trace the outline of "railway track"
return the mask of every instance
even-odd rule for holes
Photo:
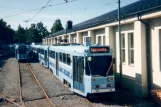
[[[30,101],[38,100],[42,99],[46,99],[48,102],[48,103],[51,107],[55,107],[55,106],[52,101],[51,101],[49,97],[44,89],[36,76],[33,71],[29,64],[25,62],[24,63],[20,62],[19,63],[19,80],[20,96],[21,106],[24,107],[26,107],[25,102]]]

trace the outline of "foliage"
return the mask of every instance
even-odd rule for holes
[[[31,25],[27,30],[27,28],[25,29],[20,26],[19,25],[17,32],[16,30],[15,42],[30,43],[34,42],[35,43],[40,43],[42,42],[42,38],[48,36],[49,34],[49,33],[46,28],[46,26],[45,28],[42,22],[40,22],[36,24],[31,24]]]
[[[4,44],[17,43],[28,43],[28,44],[33,42],[36,43],[40,43],[42,42],[42,38],[43,38],[49,35],[49,33],[47,29],[42,22],[40,22],[36,24],[30,24],[32,25],[28,28],[23,28],[20,24],[17,29],[18,30],[15,30],[11,29],[10,25],[7,25],[7,23],[1,19],[0,20],[0,44]],[[54,33],[58,31],[63,30],[63,29],[60,19],[57,19],[53,25],[51,29],[51,33]]]
[[[2,44],[8,44],[13,42],[13,38],[15,34],[14,30],[10,28],[10,25],[7,25],[7,23],[1,19],[0,20],[0,44],[4,43]]]
[[[19,24],[18,29],[15,34],[14,38],[14,42],[23,43],[27,42],[26,41],[26,31],[23,27],[22,28]]]
[[[60,19],[56,19],[58,20],[55,20],[55,22],[52,27],[51,29],[51,33],[54,33],[64,29],[62,26]]]

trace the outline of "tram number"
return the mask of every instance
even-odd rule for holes
[[[91,53],[104,53],[109,52],[109,47],[93,47],[90,49]]]

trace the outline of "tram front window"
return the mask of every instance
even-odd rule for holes
[[[18,50],[19,54],[26,54],[27,49],[25,48],[19,48],[19,52]]]
[[[88,76],[90,72],[92,76],[106,76],[106,74],[111,64],[112,58],[112,56],[88,56],[86,59],[86,73]],[[110,76],[112,73],[113,72],[109,72]]]

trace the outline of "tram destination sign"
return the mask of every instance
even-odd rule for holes
[[[90,50],[91,53],[108,53],[109,51],[109,47],[91,47]]]

